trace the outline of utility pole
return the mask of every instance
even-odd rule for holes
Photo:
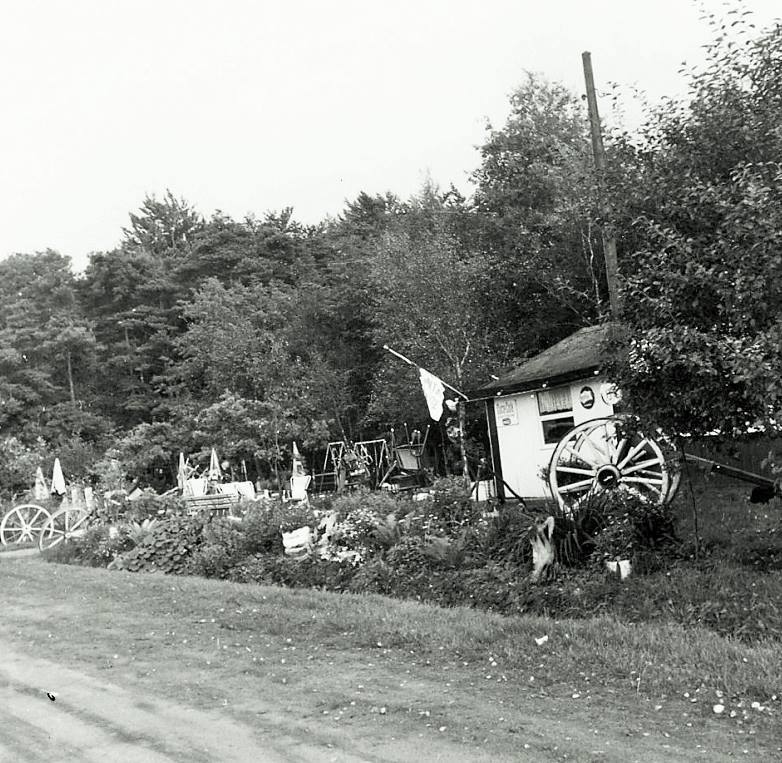
[[[586,86],[593,152],[597,176],[599,197],[603,219],[602,234],[611,317],[615,320],[619,319],[620,307],[617,281],[618,271],[616,241],[609,218],[610,210],[606,199],[605,184],[606,165],[604,148],[596,96],[590,52],[586,51],[582,53],[582,59]]]

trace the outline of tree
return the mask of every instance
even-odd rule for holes
[[[51,441],[60,436],[80,436],[89,432],[88,436],[98,437],[108,429],[108,423],[95,414],[85,413],[95,402],[93,381],[96,364],[97,345],[90,322],[85,319],[77,299],[76,284],[68,258],[50,250],[32,255],[15,255],[0,263],[0,363],[0,425],[7,430],[28,438],[43,434]]]
[[[269,463],[275,458],[275,443],[278,437],[289,440],[295,439],[307,446],[323,445],[328,438],[331,421],[325,399],[318,394],[318,363],[297,355],[290,332],[296,325],[288,319],[290,312],[295,310],[295,290],[281,284],[227,287],[215,279],[209,279],[195,295],[193,301],[183,308],[189,329],[176,340],[177,353],[182,358],[172,369],[170,377],[180,401],[171,415],[181,421],[183,416],[195,420],[194,445],[203,448],[217,443],[234,458],[256,459]]]
[[[203,229],[204,221],[200,214],[183,199],[178,199],[167,189],[164,199],[160,201],[153,195],[146,196],[138,213],[130,213],[130,227],[123,229],[124,237],[123,248],[127,250],[141,250],[157,256],[169,256],[188,251],[192,246],[195,236]]]
[[[782,426],[782,212],[782,140],[778,128],[782,105],[782,28],[779,24],[755,37],[744,16],[733,14],[723,21],[710,18],[716,33],[704,68],[689,73],[690,97],[685,103],[668,102],[651,114],[639,141],[626,135],[615,137],[613,152],[619,167],[613,178],[623,254],[621,258],[624,334],[619,342],[613,375],[629,395],[632,409],[669,432],[702,435],[719,430],[726,437],[740,437],[758,425],[773,433]]]
[[[80,301],[102,347],[99,380],[106,413],[110,413],[121,426],[129,428],[142,421],[149,421],[160,401],[155,389],[155,378],[165,373],[173,354],[172,341],[183,328],[179,303],[188,288],[177,275],[177,267],[190,258],[194,242],[204,229],[203,219],[184,201],[177,199],[168,191],[163,202],[148,196],[137,213],[130,213],[131,223],[119,248],[113,252],[93,254],[79,286]]]
[[[587,112],[581,101],[565,87],[528,74],[527,80],[511,95],[511,114],[502,129],[489,129],[487,140],[480,148],[482,164],[473,175],[475,219],[473,226],[478,236],[478,246],[488,255],[493,291],[486,307],[492,314],[496,333],[502,333],[511,356],[520,357],[548,346],[581,327],[597,321],[608,309],[600,231],[603,221],[599,215]]]
[[[375,336],[378,344],[388,344],[461,390],[468,389],[484,378],[486,362],[491,355],[492,341],[491,328],[484,313],[485,295],[491,291],[486,256],[466,247],[453,231],[460,209],[449,207],[435,187],[428,185],[410,203],[404,217],[384,238],[374,259],[371,298],[376,321]],[[406,421],[411,410],[423,411],[423,400],[417,378],[411,383],[409,372],[403,372],[398,361],[386,358],[373,387],[373,404],[375,411],[392,412]],[[467,457],[463,435],[466,422],[464,407],[459,406],[461,460],[464,475],[468,476]]]

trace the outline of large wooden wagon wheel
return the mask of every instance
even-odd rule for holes
[[[42,528],[51,516],[50,512],[42,506],[35,504],[22,504],[7,511],[0,522],[0,543],[7,545],[19,544],[37,541]]]
[[[622,416],[592,420],[576,426],[561,439],[553,452],[549,467],[549,484],[552,494],[565,512],[573,512],[590,496],[607,491],[622,491],[636,495],[652,503],[661,504],[671,501],[678,485],[678,472],[671,470],[659,442],[634,430]]]
[[[43,551],[53,548],[64,541],[68,541],[82,536],[87,528],[89,513],[83,509],[72,507],[68,507],[59,510],[52,515],[43,526],[38,539],[39,549]]]

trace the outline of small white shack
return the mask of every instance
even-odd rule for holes
[[[612,415],[619,401],[615,388],[601,372],[603,347],[608,339],[610,324],[584,328],[504,374],[496,380],[480,388],[479,392],[485,399],[497,495],[501,498],[512,498],[514,494],[525,499],[552,499],[545,474],[553,452],[560,438],[575,426],[589,420]]]

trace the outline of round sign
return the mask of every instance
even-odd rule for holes
[[[590,387],[586,386],[581,389],[579,396],[579,401],[582,407],[586,409],[591,409],[595,402],[595,395],[593,390]]]
[[[604,402],[609,405],[614,406],[621,402],[622,398],[621,390],[614,384],[610,383],[604,383],[601,387],[601,396]]]

